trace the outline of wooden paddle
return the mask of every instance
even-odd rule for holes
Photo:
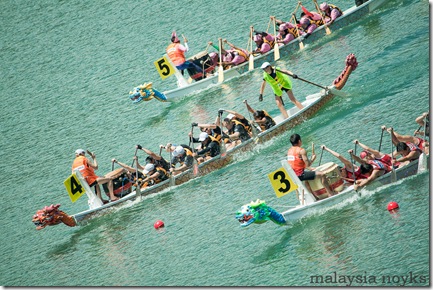
[[[318,5],[317,0],[313,0],[314,3],[317,10],[320,15],[323,22],[323,24],[325,28],[326,34],[329,35],[331,34],[331,30],[330,29],[326,24],[325,20],[322,14]]]
[[[224,71],[222,63],[222,38],[220,38],[218,39],[219,43],[219,62],[220,62],[218,70],[218,82],[221,83],[224,81]]]
[[[292,17],[294,24],[295,27],[298,35],[297,39],[298,39],[300,50],[303,50],[304,49],[304,45],[301,39],[301,35],[298,28],[297,24],[296,19],[293,15]]]
[[[251,51],[249,55],[249,71],[253,70],[254,68],[254,64],[253,47],[253,43],[252,45],[253,39],[253,30],[254,30],[253,26],[250,26],[250,39],[251,47]]]
[[[221,157],[225,157],[226,155],[226,149],[223,137],[223,133],[222,116],[223,112],[220,113],[220,110],[218,114],[219,114],[220,126],[221,134],[221,138],[220,153]]]
[[[193,174],[195,177],[198,173],[198,166],[196,158],[193,155]],[[195,126],[191,125],[191,135],[190,140],[189,147],[191,147],[191,143],[193,139],[193,131],[194,127]],[[194,153],[195,149],[193,148],[192,148]],[[194,144],[193,145],[194,147]]]
[[[383,135],[385,128],[382,128],[382,131],[380,141],[378,152],[379,151],[380,153],[381,149]]]
[[[280,59],[279,45],[277,41],[276,26],[276,21],[275,17],[273,17],[274,31],[275,42],[274,43],[274,59],[276,62],[279,58]]]
[[[171,172],[169,178],[169,186],[171,187],[175,186],[175,179],[174,172]],[[171,145],[170,143],[170,148],[168,148],[170,156],[170,168],[174,167],[172,165],[172,159],[173,157],[171,149]]]
[[[397,178],[395,170],[393,164],[393,162],[391,162],[392,171],[391,174],[391,182],[396,182],[397,180]],[[391,160],[393,160],[394,159],[393,154],[393,146],[392,133],[393,135],[392,131],[392,127],[391,129]]]
[[[423,150],[418,159],[418,166],[417,173],[421,173],[427,170],[428,165],[427,163],[427,159],[426,155]],[[424,119],[424,133],[423,138],[424,144],[426,141],[426,131],[427,119],[427,115]]]
[[[333,88],[327,87],[321,85],[310,81],[302,78],[298,76],[295,78],[293,74],[291,74],[278,70],[278,71],[282,73],[290,76],[294,78],[313,85],[323,89],[330,92],[334,95],[345,97],[348,95],[343,92]]]

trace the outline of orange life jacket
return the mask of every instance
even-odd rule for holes
[[[184,53],[177,47],[181,44],[179,43],[171,43],[167,48],[166,50],[167,54],[173,63],[173,64],[177,66],[182,64],[186,61]]]
[[[302,148],[298,146],[293,146],[288,150],[287,157],[288,162],[294,171],[297,176],[301,176],[303,172],[306,167],[306,165],[302,158],[300,154],[300,152]]]
[[[76,157],[72,165],[72,171],[78,169],[81,174],[86,181],[89,185],[93,184],[97,179],[98,177],[95,173],[93,168],[88,165],[88,162],[86,157],[79,155],[81,156]]]

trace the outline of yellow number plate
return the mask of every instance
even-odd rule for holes
[[[74,173],[68,177],[64,182],[67,191],[70,198],[73,203],[75,202],[86,192],[85,189],[80,182],[75,173]]]
[[[161,78],[164,79],[168,77],[173,74],[174,74],[175,70],[174,69],[170,63],[166,56],[163,57],[154,62],[154,64]]]
[[[298,185],[291,179],[289,175],[283,167],[281,167],[281,168],[275,171],[268,174],[268,177],[277,197],[279,198],[298,188]]]

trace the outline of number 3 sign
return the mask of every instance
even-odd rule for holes
[[[268,177],[275,192],[278,198],[283,196],[287,194],[292,191],[297,190],[298,186],[290,177],[286,171],[283,167],[281,168],[268,174]]]

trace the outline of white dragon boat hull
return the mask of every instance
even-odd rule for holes
[[[324,209],[328,209],[345,201],[351,198],[355,195],[362,196],[366,194],[366,189],[376,188],[388,184],[392,183],[391,177],[391,173],[389,173],[379,177],[362,189],[355,191],[352,184],[339,193],[333,196],[313,202],[304,201],[305,206],[302,204],[281,213],[284,217],[286,221],[286,224],[290,224],[303,218],[317,213]],[[416,160],[403,167],[395,169],[398,180],[414,175],[418,173],[418,160]],[[282,160],[281,163],[288,173],[290,171],[293,173],[292,178],[296,180],[297,183],[301,184],[301,181],[296,176],[286,160]],[[309,194],[313,198],[311,194],[304,188],[306,197]]]
[[[354,6],[344,11],[342,16],[336,19],[329,27],[334,30],[348,26],[376,9],[388,0],[371,0],[359,6]],[[219,84],[218,79],[218,71],[212,76],[208,77],[196,82],[193,82],[188,85],[171,90],[163,92],[169,102],[173,101],[177,98],[182,97],[197,91],[206,89]],[[311,43],[327,35],[326,34],[324,26],[319,26],[306,40],[299,37],[293,40],[287,44],[279,47],[280,55],[282,56],[286,56],[291,54],[299,49],[299,42],[301,41],[305,44]],[[249,71],[249,66],[248,61],[244,63],[224,71],[224,82],[230,79],[244,74]],[[272,63],[274,62],[274,51],[273,49],[265,54],[256,56],[254,58],[254,67],[260,67],[261,64],[266,61]]]

